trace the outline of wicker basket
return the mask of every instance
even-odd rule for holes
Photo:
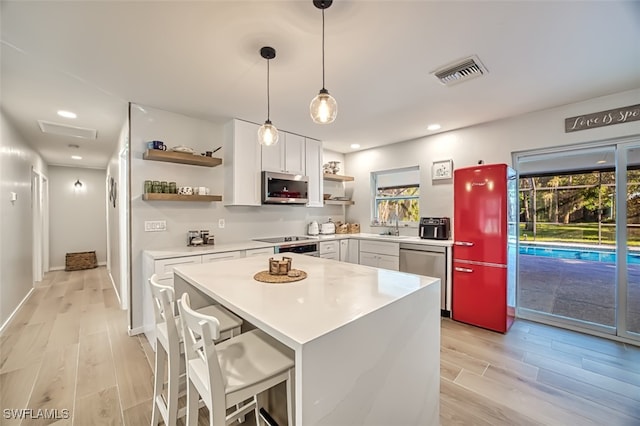
[[[91,251],[87,252],[67,253],[66,256],[66,260],[65,271],[71,271],[88,269],[92,269],[97,267],[97,260],[95,251]]]
[[[338,234],[345,234],[349,233],[349,224],[344,223],[337,223],[335,233]]]
[[[350,224],[349,225],[349,229],[348,233],[352,234],[355,233],[360,233],[360,227],[359,223],[352,223]]]

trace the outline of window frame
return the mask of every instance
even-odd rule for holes
[[[420,193],[421,181],[420,168],[417,164],[416,166],[403,167],[385,170],[372,171],[370,175],[371,187],[371,197],[370,222],[371,226],[378,226],[385,227],[392,226],[396,223],[385,223],[378,220],[379,215],[378,208],[379,201],[384,200],[392,200],[396,201],[409,200],[416,200],[418,207],[418,213],[420,210]],[[405,188],[416,187],[418,190],[418,194],[413,196],[383,197],[378,197],[378,180],[379,176],[397,173],[409,172],[416,171],[418,175],[418,180],[415,184],[388,186],[380,188]],[[399,221],[398,224],[404,227],[418,227],[420,214],[419,212],[417,221]]]

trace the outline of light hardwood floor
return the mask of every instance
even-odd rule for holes
[[[119,309],[116,297],[104,267],[85,271],[48,273],[0,337],[0,425],[150,425],[153,372],[153,352],[144,337],[128,337],[126,313]],[[508,334],[504,335],[442,319],[440,416],[442,425],[640,425],[640,348],[518,319]],[[43,409],[57,409],[58,419],[8,419],[5,409]],[[64,418],[64,409],[69,410],[69,419]],[[208,424],[202,415],[200,424]],[[245,426],[253,426],[250,419]]]

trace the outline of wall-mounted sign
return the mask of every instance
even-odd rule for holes
[[[442,161],[434,161],[432,165],[432,180],[452,179],[453,164],[452,160],[444,160]]]
[[[640,104],[608,110],[585,115],[568,118],[565,119],[565,133],[600,127],[640,120]]]

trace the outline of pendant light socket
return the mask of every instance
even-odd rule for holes
[[[269,83],[269,60],[275,58],[276,52],[274,48],[267,46],[260,48],[260,53],[261,57],[267,60],[267,119],[263,125],[258,130],[258,140],[261,145],[268,146],[274,145],[278,142],[279,136],[277,128],[272,123],[270,120],[270,106]]]

